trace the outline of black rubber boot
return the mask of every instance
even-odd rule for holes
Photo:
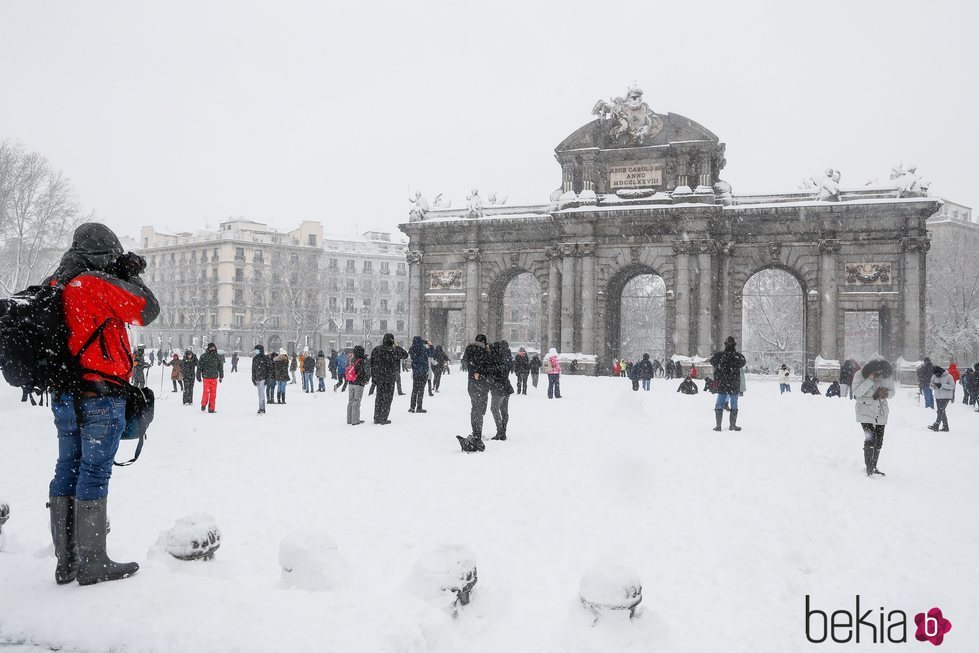
[[[481,452],[485,450],[485,446],[482,440],[481,436],[470,435],[467,439],[460,436],[456,436],[463,452]]]
[[[79,562],[75,529],[75,498],[70,496],[49,497],[48,505],[50,516],[52,538],[58,563],[57,564],[55,577],[58,585],[74,582],[78,572]]]
[[[865,441],[864,446],[864,456],[867,476],[872,476],[874,469],[874,448],[872,442]]]
[[[873,447],[874,450],[872,458],[873,468],[873,474],[884,476],[885,474],[877,469],[877,465],[882,447],[883,441],[883,435],[879,434],[874,436]]]
[[[713,430],[718,432],[722,430],[722,422],[724,410],[722,409],[715,409],[716,425]]]
[[[741,427],[737,426],[737,419],[739,411],[737,410],[732,410],[730,413],[729,430],[734,431],[742,431]]]
[[[107,519],[107,505],[106,498],[75,502],[76,528],[80,564],[77,575],[77,579],[80,585],[89,585],[101,582],[117,580],[129,577],[138,571],[139,566],[136,562],[124,563],[117,563],[108,558],[106,551]]]

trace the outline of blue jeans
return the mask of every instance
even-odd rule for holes
[[[781,383],[780,384],[780,394],[784,394],[786,392],[791,392],[791,388],[789,384]]]
[[[642,379],[642,386],[644,391],[648,391],[650,390],[651,380],[649,379]]]
[[[303,382],[304,389],[308,392],[313,392],[315,389],[313,378],[314,378],[314,372],[305,372],[303,376],[304,381]]]
[[[921,386],[920,389],[925,401],[925,408],[933,408],[934,406],[933,392],[931,388],[927,386]]]
[[[287,383],[286,381],[277,381],[277,392],[283,396],[285,396]]]
[[[548,398],[561,398],[560,391],[560,374],[548,374]]]
[[[739,395],[737,393],[731,394],[722,394],[718,393],[715,404],[715,410],[722,410],[727,402],[730,401],[730,409],[734,411],[738,410],[738,399]]]
[[[59,453],[54,476],[49,487],[49,496],[74,496],[79,500],[93,500],[107,497],[109,481],[112,473],[113,461],[126,425],[125,409],[126,399],[116,397],[77,397],[68,393],[51,398],[51,406],[58,435]]]
[[[325,379],[325,377],[319,377],[318,380],[318,391],[321,392],[325,392],[326,388]]]

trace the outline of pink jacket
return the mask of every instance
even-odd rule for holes
[[[550,365],[550,374],[561,374],[561,365],[558,356],[553,355],[547,359]]]

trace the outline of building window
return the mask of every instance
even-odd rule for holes
[[[383,319],[379,321],[379,330],[383,332],[387,332],[388,326],[388,321]]]
[[[244,248],[238,246],[235,250],[235,261],[245,261],[245,255]]]
[[[262,270],[254,270],[253,275],[253,277],[256,282],[260,282],[262,279]]]
[[[240,327],[244,325],[244,315],[240,314],[236,314],[235,317],[235,326]]]
[[[235,303],[242,303],[244,299],[244,290],[239,288],[234,290],[234,299]]]
[[[361,289],[363,293],[371,293],[373,290],[373,283],[371,279],[364,279],[361,283]]]
[[[235,281],[240,282],[244,280],[244,270],[238,267],[235,271]]]
[[[329,261],[329,270],[333,270],[334,271],[339,269],[338,263],[338,259],[332,257]]]
[[[345,332],[349,334],[353,333],[354,331],[354,320],[352,319],[347,319],[345,322]]]
[[[397,290],[400,294],[405,292],[405,284],[403,281],[399,281],[397,286]]]
[[[354,280],[352,279],[346,279],[345,282],[345,291],[348,292],[354,292],[355,288],[354,287]]]
[[[397,312],[400,313],[404,313],[405,311],[405,305],[404,301],[398,301],[397,306]]]
[[[397,268],[397,273],[400,274],[406,274],[406,263],[404,262],[399,262]]]
[[[390,274],[390,267],[389,262],[385,261],[380,263],[380,273],[386,275]]]
[[[380,281],[380,292],[384,294],[390,293],[389,292],[389,283],[387,280],[384,280]]]
[[[362,303],[364,308],[370,308],[371,304],[371,299],[369,298],[363,298]]]
[[[264,263],[264,255],[262,250],[255,250],[253,258],[253,262],[258,263]]]
[[[363,263],[363,273],[370,273],[372,270],[372,261],[368,260],[364,260]]]
[[[404,330],[404,321],[398,319],[397,324],[397,329],[396,329],[398,333],[402,333]]]
[[[278,316],[274,316],[271,320],[273,328],[278,329],[280,326],[280,319]]]
[[[338,297],[332,296],[330,297],[329,298],[329,306],[330,310],[337,310],[338,303],[337,298]]]
[[[349,311],[354,310],[354,300],[352,297],[348,297],[346,298],[345,299],[345,304],[344,306],[345,310]]]
[[[207,271],[208,270],[204,269],[202,270],[201,271],[201,280],[203,281],[207,281]]]
[[[315,234],[309,234],[308,237],[308,245],[314,248],[317,244],[317,240]]]
[[[219,260],[219,257],[218,248],[213,248],[212,261],[215,262]]]
[[[388,312],[388,301],[386,298],[382,298],[381,300],[380,298],[380,310],[383,314]]]
[[[363,319],[363,331],[365,334],[370,333],[371,328],[372,324],[371,325],[371,320],[367,319]]]
[[[353,260],[348,259],[346,262],[346,271],[352,273],[356,272],[356,268],[355,261]]]

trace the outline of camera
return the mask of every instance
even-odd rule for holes
[[[118,257],[114,263],[110,271],[113,275],[125,280],[131,279],[142,273],[146,268],[146,259],[132,252],[126,252]]]

